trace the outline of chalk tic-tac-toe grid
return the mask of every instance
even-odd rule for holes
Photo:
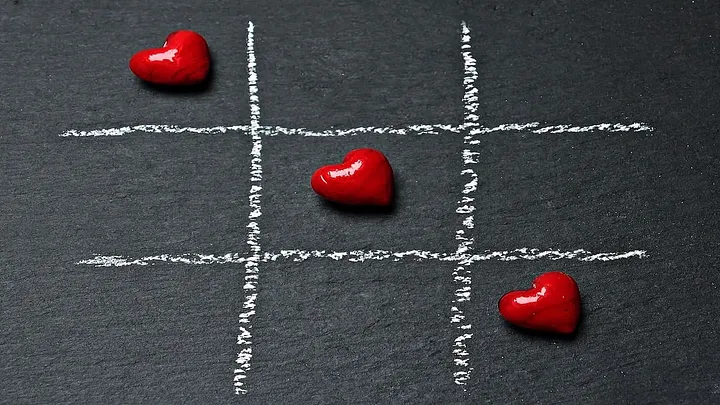
[[[103,267],[146,266],[161,262],[195,265],[222,264],[244,266],[243,311],[238,317],[239,329],[237,340],[238,350],[232,384],[235,394],[246,394],[252,385],[253,337],[253,318],[256,313],[257,290],[262,278],[262,263],[281,260],[303,261],[310,260],[326,260],[358,262],[384,260],[445,261],[455,263],[453,272],[447,276],[454,289],[450,311],[449,327],[456,331],[452,346],[448,348],[448,354],[453,357],[454,371],[447,377],[460,386],[466,386],[474,369],[468,342],[473,336],[472,321],[466,314],[472,295],[472,264],[479,261],[552,260],[605,261],[647,257],[645,250],[597,253],[579,249],[568,251],[546,250],[535,248],[519,248],[503,251],[478,250],[469,232],[474,228],[475,197],[478,181],[476,167],[481,161],[481,153],[473,148],[480,144],[479,137],[496,132],[524,132],[536,134],[578,133],[591,132],[650,132],[655,129],[645,123],[576,125],[557,125],[541,126],[539,122],[505,124],[487,128],[479,123],[476,61],[472,54],[470,29],[464,21],[461,25],[460,50],[464,65],[463,123],[457,124],[422,124],[399,127],[364,127],[315,131],[299,128],[287,128],[261,125],[253,23],[249,22],[247,32],[247,68],[249,88],[250,125],[222,126],[197,128],[168,125],[142,125],[85,131],[71,130],[61,133],[60,137],[111,137],[134,133],[168,134],[191,133],[202,135],[233,133],[251,137],[252,147],[249,155],[250,173],[249,208],[247,242],[250,248],[250,254],[229,253],[224,255],[209,255],[194,253],[179,255],[161,254],[137,258],[130,256],[98,256],[80,261],[76,264]],[[270,252],[263,250],[259,221],[262,215],[261,204],[263,185],[262,150],[264,137],[283,136],[314,137],[339,137],[369,134],[386,134],[390,136],[439,135],[439,131],[455,133],[462,137],[464,147],[461,156],[463,167],[459,175],[468,180],[458,192],[458,203],[453,208],[463,225],[454,233],[458,248],[453,252],[434,252],[418,250],[399,252],[384,250],[329,251],[321,250],[285,250]]]

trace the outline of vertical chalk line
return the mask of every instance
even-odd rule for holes
[[[470,42],[470,31],[467,25],[463,20],[462,25],[461,48],[464,64],[463,128],[467,131],[464,137],[464,147],[462,152],[463,166],[461,175],[469,178],[462,191],[462,195],[455,212],[462,217],[462,226],[456,233],[456,239],[459,243],[456,255],[463,257],[453,271],[453,281],[455,289],[451,310],[451,322],[458,331],[453,343],[453,357],[455,369],[453,375],[455,384],[466,385],[473,370],[470,363],[467,341],[472,338],[472,325],[466,314],[466,307],[471,298],[472,273],[470,266],[473,262],[471,253],[473,249],[474,239],[469,233],[474,227],[475,198],[470,196],[477,190],[478,178],[477,174],[471,165],[477,164],[477,153],[467,149],[474,137],[470,129],[478,126],[478,91],[475,85],[478,75],[476,67],[476,60],[472,57]]]
[[[234,385],[236,394],[244,394],[248,392],[246,385],[247,374],[251,367],[253,334],[251,321],[255,313],[259,275],[259,264],[262,259],[260,240],[260,228],[257,221],[261,214],[260,200],[262,188],[262,140],[260,134],[260,111],[257,82],[256,61],[254,43],[254,24],[250,21],[248,25],[247,42],[248,80],[250,103],[250,135],[252,140],[251,159],[251,170],[249,198],[248,233],[247,243],[250,247],[250,254],[245,263],[243,312],[239,316],[240,328],[237,343],[241,347],[236,360],[238,365],[234,372]]]

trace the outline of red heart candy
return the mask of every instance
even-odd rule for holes
[[[579,289],[574,279],[562,272],[548,272],[537,277],[533,282],[532,288],[524,291],[515,291],[505,294],[499,301],[498,306],[501,316],[511,324],[525,328],[541,331],[569,334],[575,331],[580,318],[581,306]]]
[[[151,83],[163,85],[192,85],[197,84],[205,80],[209,72],[210,64],[210,55],[207,43],[201,35],[195,32],[187,30],[180,30],[170,34],[162,48],[156,48],[139,51],[130,59],[129,66],[132,72],[141,79]]]
[[[394,182],[392,169],[386,157],[379,151],[368,148],[352,150],[345,156],[343,163],[325,166],[317,170],[311,178],[311,186],[315,192],[325,199],[341,204],[352,205],[377,206],[388,206],[392,203]]]

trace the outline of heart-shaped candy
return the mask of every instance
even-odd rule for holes
[[[579,289],[574,279],[562,272],[549,272],[536,277],[531,288],[527,290],[510,292],[504,295],[499,301],[498,306],[501,316],[511,324],[524,328],[547,332],[552,332],[564,334],[569,334],[574,332],[580,319],[581,305]]]
[[[130,69],[136,76],[145,81],[156,84],[181,86],[199,84],[207,78],[210,67],[210,55],[207,43],[201,35],[193,31],[185,30],[172,32],[168,37],[163,47],[143,50],[136,53],[130,60],[129,65]]]
[[[393,200],[394,184],[393,171],[387,158],[379,151],[367,148],[353,150],[346,155],[342,163],[325,166],[317,170],[311,178],[311,186],[316,193],[327,200],[338,203],[348,205],[377,206],[389,206]]]

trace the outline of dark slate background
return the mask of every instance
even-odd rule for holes
[[[266,403],[629,403],[720,404],[718,278],[719,79],[720,4],[716,0],[499,2],[265,1],[2,1],[0,8],[0,402],[5,403]],[[473,265],[473,300],[468,310],[475,336],[468,343],[474,371],[466,392],[452,382],[451,262],[275,262],[262,264],[250,394],[236,397],[231,387],[242,298],[242,265],[204,266],[160,264],[150,267],[98,268],[73,264],[91,256],[245,252],[250,139],[234,134],[212,136],[134,134],[115,138],[71,139],[57,137],[66,129],[91,129],[140,124],[229,125],[249,123],[245,46],[247,21],[255,22],[262,124],[315,128],[461,122],[462,62],[459,52],[460,21],[472,27],[482,124],[539,121],[552,125],[647,121],[657,129],[654,133],[536,135],[529,133],[498,133],[482,137],[475,235],[477,250],[521,248],[604,251],[648,250],[648,258],[610,262],[550,261],[481,262]],[[453,212],[465,179],[460,179],[462,136],[447,133],[436,137],[375,135],[332,139],[277,137],[264,140],[263,248],[267,249],[408,249],[453,250],[460,217]],[[313,169],[361,145],[385,150],[398,173],[399,203],[392,215],[363,215],[335,211],[318,201],[306,184]],[[512,330],[498,318],[496,300],[507,290],[527,287],[537,274],[558,269],[575,276],[583,293],[585,318],[574,339],[544,337]],[[204,93],[165,93],[140,85],[127,69],[127,59],[138,49],[159,45],[176,28],[202,32],[212,48],[215,65],[214,81]]]

